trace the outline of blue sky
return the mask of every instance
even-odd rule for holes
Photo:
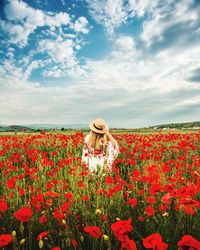
[[[193,121],[200,120],[200,0],[184,0],[180,1],[166,0],[73,0],[2,0],[0,6],[0,124],[23,124],[48,123],[59,124],[86,123],[97,117],[103,117],[112,127],[141,127],[164,123]]]

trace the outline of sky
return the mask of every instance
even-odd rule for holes
[[[0,0],[0,124],[86,124],[91,120],[101,116],[111,127],[119,127],[136,128],[166,123],[196,121],[200,121],[200,0],[192,0],[95,0]]]

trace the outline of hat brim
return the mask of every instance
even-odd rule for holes
[[[104,131],[99,129],[96,129],[94,126],[94,120],[92,121],[90,121],[89,124],[90,129],[95,132],[100,134],[104,134]],[[109,129],[109,127],[105,122],[105,128],[108,129]]]

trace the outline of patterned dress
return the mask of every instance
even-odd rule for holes
[[[114,146],[109,140],[106,147],[101,144],[100,149],[89,148],[88,144],[89,138],[89,134],[85,137],[84,142],[82,154],[82,164],[86,164],[90,170],[91,172],[95,172],[99,170],[102,170],[104,167],[110,170],[112,169],[112,164],[118,155],[119,153],[119,147],[118,142],[116,146]]]

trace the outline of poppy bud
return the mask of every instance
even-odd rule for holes
[[[25,239],[23,239],[20,241],[20,245],[23,245],[25,243]]]
[[[169,217],[169,213],[166,212],[161,215],[164,217]]]
[[[95,211],[95,215],[101,215],[102,213],[103,212],[99,209],[96,209]]]
[[[23,235],[24,229],[24,227],[22,223],[20,226],[20,231]]]
[[[14,229],[12,232],[12,236],[15,237],[16,235],[16,231]]]
[[[44,245],[43,240],[40,239],[39,242],[39,248],[42,249]]]
[[[64,225],[66,225],[66,222],[63,218],[62,223]]]
[[[109,236],[105,235],[103,235],[103,237],[105,241],[109,241]]]
[[[80,236],[80,241],[83,242],[84,240],[84,238],[82,234]]]

